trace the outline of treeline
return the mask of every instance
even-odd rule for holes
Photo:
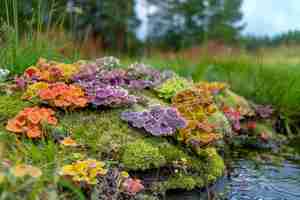
[[[206,41],[213,40],[236,45],[242,45],[249,49],[254,49],[266,46],[275,46],[281,44],[298,43],[300,40],[300,35],[298,31],[290,32],[274,37],[264,37],[242,36],[241,32],[245,26],[242,22],[243,16],[241,10],[243,0],[25,0],[0,0],[0,17],[2,22],[17,28],[17,30],[20,34],[28,32],[28,29],[33,29],[39,31],[46,31],[54,27],[63,27],[71,33],[79,41],[89,38],[94,43],[105,51],[111,51],[123,53],[139,53],[146,49],[178,50],[201,44]],[[144,23],[145,30],[141,33],[142,39],[138,37],[138,31],[141,27]],[[146,17],[142,20],[137,15],[142,14]]]
[[[300,45],[300,31],[296,30],[292,31],[290,31],[273,36],[253,36],[249,35],[247,36],[243,36],[240,40],[240,42],[246,49],[251,50],[255,50],[260,48],[269,47],[277,47],[283,45]]]
[[[195,45],[207,40],[221,40],[225,42],[237,42],[241,31],[245,27],[241,23],[242,17],[242,13],[240,9],[242,4],[242,0],[163,0],[165,1],[157,0],[148,0],[148,4],[154,8],[155,8],[155,12],[149,14],[149,23],[148,40],[153,43],[163,48],[171,48],[177,50]]]
[[[239,33],[243,26],[240,22],[242,18],[241,8],[242,0],[137,0],[28,0],[24,1],[16,0],[0,0],[1,9],[0,16],[3,20],[13,25],[18,24],[20,32],[26,32],[27,28],[37,27],[41,28],[50,27],[54,25],[61,25],[72,32],[76,37],[82,39],[86,37],[91,37],[105,49],[122,51],[127,52],[131,49],[136,50],[143,45],[148,48],[153,47],[173,49],[176,50],[200,43],[209,39],[216,39],[228,42],[234,42],[238,40]],[[141,26],[142,22],[146,23],[146,31],[142,33],[143,39],[138,38],[138,30]],[[138,13],[145,13],[147,19],[142,20],[138,18]],[[137,6],[142,9],[138,10]]]

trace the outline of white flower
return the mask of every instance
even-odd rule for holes
[[[5,81],[10,73],[10,71],[8,69],[0,68],[0,82],[3,81]]]

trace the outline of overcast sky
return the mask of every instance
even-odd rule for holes
[[[244,16],[244,20],[247,24],[246,29],[245,27],[244,33],[250,33],[258,35],[267,35],[265,34],[272,35],[277,34],[285,31],[299,29],[300,31],[300,0],[244,0],[243,4],[242,9]]]
[[[247,34],[264,35],[274,35],[285,31],[299,29],[300,31],[300,0],[244,0],[243,4],[242,9],[244,16],[243,20],[247,25],[243,33]],[[146,11],[143,5],[143,0],[138,0],[137,8],[139,17],[145,22],[146,18]],[[147,27],[144,22],[138,33],[141,37],[145,35]]]

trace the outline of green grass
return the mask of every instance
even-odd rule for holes
[[[233,91],[257,103],[264,104],[271,104],[286,116],[294,117],[298,117],[300,112],[300,66],[288,64],[287,65],[279,64],[265,64],[253,61],[249,62],[232,58],[225,61],[217,61],[208,67],[204,75],[205,79],[212,81],[223,81],[229,83]]]
[[[32,8],[33,12],[31,19],[26,21],[19,16],[18,9],[19,9],[18,0],[3,0],[4,2],[6,15],[5,19],[0,19],[0,67],[9,69],[12,74],[20,74],[28,67],[36,63],[38,59],[42,57],[47,59],[67,62],[71,62],[78,59],[80,57],[78,51],[75,49],[67,53],[71,54],[67,58],[58,50],[64,48],[66,44],[73,39],[62,29],[62,21],[52,21],[53,14],[57,12],[55,0],[51,1],[50,4],[49,17],[46,25],[43,20],[44,14],[41,8],[43,1],[39,0],[37,1],[38,5],[37,9]],[[59,30],[64,35],[56,33],[55,36],[50,37],[52,30]]]

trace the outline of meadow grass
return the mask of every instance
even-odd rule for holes
[[[61,34],[56,37],[52,37],[45,33],[37,33],[32,31],[24,35],[21,40],[17,43],[15,41],[16,39],[14,35],[16,31],[13,27],[9,27],[8,25],[3,25],[1,29],[3,39],[5,42],[0,45],[0,67],[6,68],[10,70],[12,74],[21,74],[28,67],[36,63],[38,59],[42,57],[48,59],[60,61],[68,63],[78,59],[80,57],[78,52],[76,49],[72,49],[67,57],[60,52],[70,41],[70,39],[67,35]]]
[[[57,13],[55,0],[51,1],[50,10],[47,10],[49,19],[45,25],[43,17],[45,16],[41,8],[43,1],[41,0],[37,0],[38,8],[34,12],[31,19],[25,22],[21,21],[18,11],[19,7],[18,0],[3,0],[5,6],[6,18],[0,20],[0,67],[9,69],[12,74],[20,74],[28,67],[36,63],[39,58],[41,57],[60,61],[69,62],[76,60],[80,57],[76,48],[72,49],[73,50],[68,49],[69,56],[67,57],[60,52],[72,39],[63,28],[63,19],[55,22],[51,20],[56,11]],[[51,32],[55,31],[55,35],[51,37]],[[26,30],[19,30],[22,28],[26,27]]]
[[[291,64],[266,64],[258,60],[250,61],[240,60],[231,58],[225,61],[217,61],[208,66],[204,75],[204,78],[211,81],[222,81],[227,82],[231,86],[232,90],[245,97],[252,100],[257,103],[264,104],[271,104],[286,116],[292,116],[299,117],[300,109],[300,81],[298,77],[300,76],[300,70],[299,65]]]

